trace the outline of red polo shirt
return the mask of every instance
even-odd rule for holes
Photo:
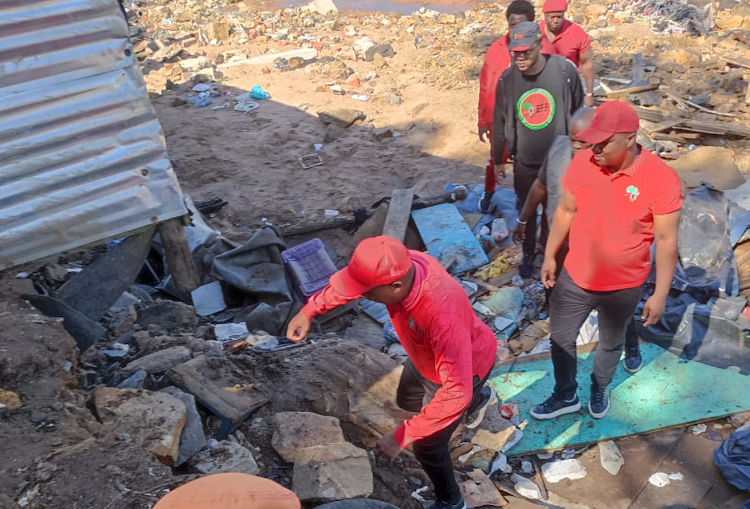
[[[637,287],[644,283],[650,272],[650,252],[654,237],[654,216],[668,214],[679,210],[682,204],[681,183],[675,172],[660,158],[643,149],[633,164],[625,170],[612,174],[593,162],[593,152],[589,149],[580,151],[573,160],[563,180],[564,189],[575,195],[577,212],[571,227],[569,238],[570,251],[565,261],[565,267],[573,280],[579,287],[592,291],[610,291]]]
[[[578,69],[580,62],[580,55],[591,48],[591,39],[581,26],[566,19],[563,23],[562,29],[552,42],[556,53],[572,61]],[[541,30],[548,41],[545,22],[541,20],[540,25]]]

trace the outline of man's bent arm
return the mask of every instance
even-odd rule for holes
[[[349,298],[339,294],[328,284],[324,289],[311,297],[300,312],[311,319],[316,316],[324,314],[335,308],[357,299],[361,297]]]
[[[519,222],[527,222],[529,218],[534,217],[537,209],[540,204],[544,202],[547,196],[547,188],[539,179],[535,179],[534,183],[533,183],[523,207],[519,215]]]
[[[588,49],[579,55],[581,72],[583,76],[586,87],[586,93],[593,93],[595,78],[594,72],[593,53],[591,49]]]
[[[545,253],[545,259],[554,259],[558,251],[569,233],[577,212],[575,200],[575,195],[564,189],[562,198],[555,214],[547,242]]]
[[[669,292],[676,267],[678,254],[678,231],[680,216],[680,210],[669,214],[654,216],[654,226],[656,246],[655,256],[656,272],[656,282],[654,295],[665,300]]]

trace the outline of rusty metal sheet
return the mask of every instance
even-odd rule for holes
[[[167,154],[163,132],[148,97],[144,81],[133,56],[126,23],[116,0],[0,0],[0,269],[115,237],[186,213],[182,193]]]

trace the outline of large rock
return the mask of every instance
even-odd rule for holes
[[[137,323],[144,328],[150,325],[156,325],[165,330],[169,331],[177,329],[182,329],[193,330],[198,326],[199,319],[193,307],[179,302],[163,300],[157,302],[153,305],[143,308],[139,310]]]
[[[674,161],[668,163],[677,173],[689,190],[699,187],[702,180],[711,183],[716,189],[723,190],[733,189],[745,183],[745,179],[735,163],[734,158],[734,153],[728,149],[717,147],[701,146]]]
[[[327,16],[330,13],[336,14],[340,11],[332,0],[315,0],[301,8],[304,11],[308,11],[312,13],[317,13],[323,16]]]
[[[178,457],[174,466],[180,466],[193,456],[206,447],[207,443],[203,428],[203,424],[200,415],[197,410],[194,396],[183,391],[175,387],[171,386],[158,391],[170,395],[178,399],[185,405],[187,412],[187,417],[185,426],[180,437]]]
[[[228,39],[231,26],[229,23],[223,22],[210,22],[206,28],[206,34],[209,41],[211,40],[224,41]]]
[[[307,448],[298,452],[293,474],[293,490],[302,502],[325,502],[358,498],[365,498],[371,495],[373,490],[373,477],[371,465],[366,451],[346,442]]]
[[[392,46],[389,44],[380,44],[370,47],[365,53],[365,57],[366,61],[371,62],[375,61],[375,56],[379,55],[382,57],[391,57],[396,56]]]
[[[323,446],[336,443],[345,442],[339,419],[306,412],[282,412],[276,414],[274,418],[274,432],[272,442],[274,448],[284,460],[291,463],[296,462],[299,451],[316,446]]]
[[[188,462],[191,472],[208,475],[222,473],[244,473],[254,475],[259,474],[259,468],[251,452],[246,448],[233,442],[228,441],[224,441],[202,451],[191,458]]]
[[[131,374],[143,370],[150,374],[166,371],[178,365],[188,361],[192,358],[191,350],[183,346],[176,346],[144,356],[128,364],[124,369],[127,374]]]
[[[350,126],[358,120],[363,120],[367,117],[363,112],[352,109],[332,109],[328,110],[318,111],[319,118],[326,124],[332,124],[337,125],[343,128],[346,128]]]
[[[100,420],[114,432],[130,435],[131,439],[142,447],[150,449],[159,461],[171,466],[178,460],[180,437],[187,420],[187,411],[185,405],[178,399],[168,394],[143,390],[108,388],[97,390],[94,396],[94,405]]]

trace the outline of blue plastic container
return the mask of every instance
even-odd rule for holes
[[[328,283],[330,278],[337,270],[331,259],[328,255],[321,240],[317,238],[286,250],[281,255],[288,270],[297,284],[301,293],[305,297],[310,297],[325,287]]]

